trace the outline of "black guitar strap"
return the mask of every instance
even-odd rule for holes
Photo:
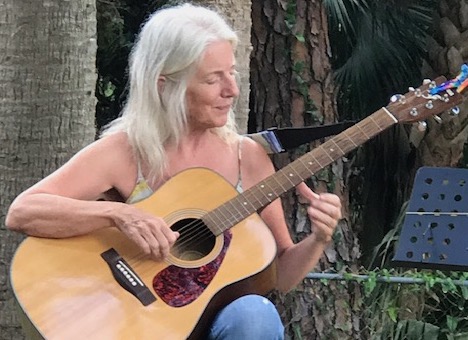
[[[284,152],[299,147],[300,145],[308,143],[318,139],[338,134],[356,123],[353,121],[347,121],[338,123],[318,126],[311,126],[296,128],[292,127],[282,128],[270,128],[261,132],[248,134],[246,135],[261,144],[269,154]]]

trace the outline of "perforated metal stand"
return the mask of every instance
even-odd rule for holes
[[[468,271],[468,169],[423,167],[417,172],[412,193],[404,221],[398,245],[392,263],[395,266],[447,270]]]

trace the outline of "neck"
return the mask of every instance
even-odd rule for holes
[[[185,153],[192,153],[203,148],[213,142],[213,137],[217,136],[210,130],[191,130],[183,136],[177,145],[169,145],[167,148],[168,151],[173,151]]]

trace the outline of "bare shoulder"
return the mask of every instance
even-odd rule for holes
[[[113,149],[119,155],[128,155],[129,151],[131,154],[131,148],[127,134],[124,132],[118,132],[101,138],[90,144],[88,147],[96,150],[96,152],[104,151],[108,149]]]
[[[110,189],[114,188],[123,194],[130,190],[134,184],[136,176],[136,167],[132,150],[125,133],[119,132],[97,140],[87,146],[74,155],[71,159],[54,172],[28,190],[29,193],[50,193],[73,198],[86,199],[94,199]]]
[[[252,165],[259,164],[259,162],[264,163],[271,163],[270,157],[266,152],[265,148],[257,142],[250,138],[244,137],[242,140],[242,159],[246,161],[247,163]]]
[[[274,167],[272,162],[269,156],[263,146],[258,143],[250,138],[246,137],[242,141],[242,159],[241,163],[244,181],[247,185],[249,187],[254,184],[268,176],[274,173]]]
[[[134,158],[132,148],[129,143],[129,141],[126,133],[122,132],[118,132],[111,135],[106,136],[95,141],[83,149],[74,156],[71,161],[79,162],[83,162],[84,158],[88,164],[102,167],[111,166],[111,167],[117,164],[124,166],[131,163],[134,163]]]
[[[113,187],[118,187],[127,186],[127,178],[133,185],[137,167],[133,150],[129,142],[128,135],[124,132],[117,132],[99,139],[82,150],[83,155],[77,154],[77,164],[84,164],[85,162],[101,176],[103,181],[105,177],[110,180]]]

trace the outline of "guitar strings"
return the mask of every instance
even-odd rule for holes
[[[185,248],[189,249],[193,249],[214,237],[218,236],[202,221],[203,216],[199,219],[197,219],[188,223],[179,229],[180,235],[174,246],[182,250]],[[219,229],[221,235],[223,231],[227,230],[226,226],[233,225],[231,221],[243,216],[237,209],[229,218],[222,220],[214,212],[210,212],[219,218],[222,227],[215,226]],[[130,258],[128,260],[131,265],[135,267],[141,259],[150,256],[140,251],[137,255]]]
[[[231,203],[235,211],[227,216],[223,213],[222,205],[218,208],[183,226],[177,231],[180,232],[180,236],[174,245],[180,249],[187,248],[196,248],[196,246],[208,241],[211,238],[219,236],[230,227],[233,226],[252,214],[244,206],[240,205],[246,210],[247,214],[243,213],[237,208],[235,204]],[[217,236],[202,219],[208,215],[212,215],[218,219],[221,226],[212,226],[221,232]],[[259,202],[258,197],[255,197],[255,192],[252,190],[248,190],[242,194],[247,198],[248,203],[252,197]],[[130,261],[138,261],[147,256],[147,254],[141,252],[128,260]],[[230,203],[228,200],[224,205]],[[251,206],[255,209],[255,204]],[[267,201],[271,203],[272,199]]]

